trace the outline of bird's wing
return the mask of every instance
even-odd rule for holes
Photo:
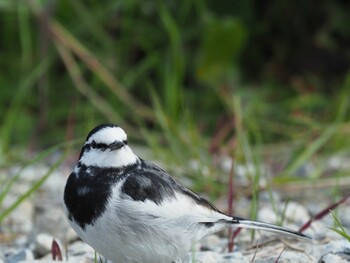
[[[309,238],[301,233],[285,228],[269,224],[226,215],[215,208],[215,206],[205,199],[200,197],[171,178],[169,174],[157,166],[151,163],[143,161],[142,165],[140,170],[129,174],[123,184],[121,189],[123,194],[127,200],[134,201],[128,203],[129,212],[135,211],[140,214],[155,218],[160,218],[168,220],[186,220],[186,224],[202,224],[207,227],[206,234],[214,232],[230,225],[236,227],[250,228],[270,231],[289,236],[293,236],[299,238]]]
[[[121,190],[122,194],[121,196],[127,199],[141,202],[134,202],[131,204],[138,207],[138,209],[143,209],[155,216],[162,216],[166,218],[171,218],[185,216],[196,217],[196,220],[207,222],[214,222],[225,219],[230,221],[230,218],[217,210],[210,202],[177,183],[169,174],[154,164],[142,160],[140,168],[129,173],[122,185]]]

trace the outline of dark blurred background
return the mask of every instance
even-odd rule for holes
[[[154,145],[164,145],[174,152],[203,145],[211,154],[220,151],[228,152],[237,149],[237,136],[240,130],[251,146],[285,143],[293,145],[297,154],[318,138],[324,138],[312,153],[349,152],[350,136],[349,92],[350,88],[349,70],[350,60],[350,2],[345,0],[291,1],[212,1],[208,0],[172,1],[108,1],[76,0],[22,1],[2,0],[0,4],[0,83],[1,157],[2,163],[19,157],[11,151],[17,146],[31,150],[39,150],[77,137],[82,139],[93,126],[106,122],[118,123],[124,127],[133,141]]]

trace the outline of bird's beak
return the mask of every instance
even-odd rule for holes
[[[125,145],[124,143],[120,141],[117,141],[115,142],[111,144],[110,144],[108,148],[112,151],[117,150],[121,148]]]

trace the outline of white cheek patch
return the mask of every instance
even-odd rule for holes
[[[138,158],[132,151],[128,145],[114,151],[107,150],[103,151],[96,149],[91,149],[88,151],[84,152],[80,160],[81,163],[87,166],[93,166],[105,168],[117,168],[134,164],[137,162]]]

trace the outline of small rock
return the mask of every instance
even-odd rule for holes
[[[22,247],[22,248],[27,246],[30,241],[30,237],[27,235],[18,235],[14,241],[13,239],[13,243],[12,243],[14,247]]]
[[[38,255],[42,256],[50,252],[51,250],[52,243],[54,239],[52,236],[46,233],[40,233],[35,237],[34,246],[34,250]]]
[[[295,202],[289,202],[286,207],[284,213],[284,218],[287,219],[287,222],[292,222],[297,224],[301,226],[307,220],[311,217],[310,216],[306,208],[303,206]],[[271,206],[265,206],[261,207],[258,211],[258,220],[268,223],[275,224],[281,219],[285,204],[280,206],[280,211],[278,211],[278,214],[273,210]],[[284,223],[282,224],[285,226],[288,224]]]
[[[330,255],[336,255],[343,259],[347,257],[348,257],[347,260],[350,260],[350,244],[347,240],[343,239],[340,240],[332,241],[324,245],[317,250],[312,251],[316,254],[318,252],[322,255],[318,257],[323,260],[325,256]]]
[[[20,261],[29,261],[34,260],[34,256],[32,251],[28,249],[24,249],[10,256],[5,259],[5,263],[16,263]]]
[[[312,163],[307,163],[298,168],[295,172],[295,176],[300,177],[304,177],[302,178],[309,177],[311,173],[312,174],[313,171],[315,171],[315,165]]]
[[[38,201],[42,203],[50,205],[50,204],[54,204],[56,205],[62,203],[63,199],[63,194],[67,178],[70,172],[64,171],[61,170],[63,169],[58,169],[50,175],[44,183],[41,188],[41,191],[37,193],[37,197],[39,197],[35,200]]]
[[[223,240],[221,239],[216,235],[209,235],[200,241],[201,247],[200,246],[201,251],[208,251],[221,252],[222,250]],[[227,244],[228,240],[226,239],[225,243]]]
[[[238,252],[232,252],[234,253],[229,253],[223,254],[224,262],[227,263],[249,263],[250,261],[245,257],[244,257],[242,253]]]
[[[301,225],[302,224],[308,219],[310,218],[310,215],[305,207],[298,203],[291,201],[286,204],[287,206],[285,212],[285,217],[291,221],[297,223]],[[282,207],[286,206],[285,205],[284,203]]]
[[[304,253],[297,252],[293,251],[284,251],[279,258],[279,255],[275,255],[270,257],[260,259],[258,258],[255,259],[254,263],[276,263],[274,262],[283,263],[304,263],[317,262],[317,260],[311,256],[307,255]]]
[[[207,251],[205,252],[199,252],[189,253],[185,259],[184,258],[183,263],[225,263],[221,255],[215,252]]]
[[[310,226],[309,228],[308,228],[303,232],[304,234],[309,236],[316,240],[321,240],[323,239],[330,234],[331,231],[328,229],[326,227],[321,221],[314,221]]]
[[[337,155],[330,157],[327,162],[327,166],[326,166],[329,170],[338,171],[342,171],[349,170],[350,168],[349,156],[346,156]]]
[[[32,231],[33,225],[32,219],[34,212],[34,207],[30,199],[26,199],[15,209],[6,217],[2,223],[4,229],[11,229],[11,232],[28,234]],[[5,199],[4,204],[3,202],[3,207],[6,208],[13,204],[17,200],[18,196],[15,196],[11,194],[8,194]]]
[[[262,206],[258,211],[258,216],[257,216],[259,220],[267,223],[276,224],[277,220],[278,222],[278,217],[272,208],[273,207],[267,206]]]
[[[70,226],[66,217],[63,207],[53,206],[45,206],[40,208],[36,216],[35,221],[35,227],[37,231],[49,233],[56,238],[60,240],[69,242],[77,239],[77,235],[73,229]]]
[[[340,255],[336,254],[328,253],[330,254],[327,254],[321,257],[321,259],[317,262],[322,263],[345,263],[349,262],[349,260],[343,259]]]
[[[75,242],[70,245],[69,244],[68,251],[68,256],[73,256],[85,254],[91,254],[93,255],[95,251],[93,248],[84,242],[79,240]]]

